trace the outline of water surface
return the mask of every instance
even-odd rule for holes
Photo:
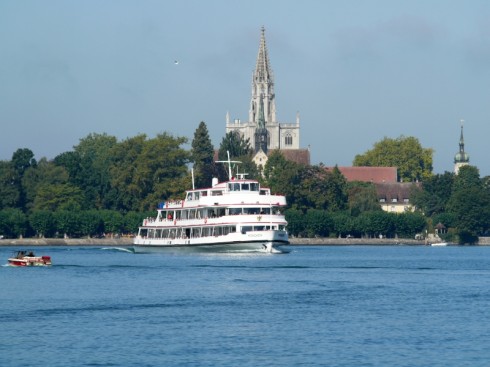
[[[490,247],[467,247],[346,246],[342,247],[295,247],[288,255],[245,254],[134,254],[123,249],[95,247],[36,247],[37,255],[51,255],[54,265],[49,268],[24,268],[0,267],[0,366],[13,366],[326,366],[488,366],[490,338],[488,323],[490,312]],[[14,248],[0,246],[0,261],[6,263]]]

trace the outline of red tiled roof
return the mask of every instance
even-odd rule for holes
[[[379,183],[397,183],[397,167],[377,167],[357,166],[355,167],[337,167],[346,179],[348,181],[357,181]],[[329,171],[333,170],[334,167],[325,167]]]

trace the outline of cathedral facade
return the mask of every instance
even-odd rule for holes
[[[285,152],[291,150],[300,150],[300,122],[298,113],[294,123],[282,123],[277,121],[276,112],[274,82],[274,78],[269,59],[265,36],[265,29],[262,27],[259,49],[256,62],[256,66],[252,78],[252,87],[248,121],[243,122],[238,119],[231,121],[229,113],[226,116],[226,133],[233,132],[239,133],[245,140],[249,139],[251,146],[255,151],[257,157],[261,157],[257,163],[263,164],[262,159],[266,157],[269,151],[278,149]]]

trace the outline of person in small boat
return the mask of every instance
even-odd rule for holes
[[[32,257],[34,257],[35,256],[33,252],[31,251],[30,251],[27,256]]]

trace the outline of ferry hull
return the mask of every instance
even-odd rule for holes
[[[234,236],[227,238],[218,239],[214,238],[178,239],[173,240],[136,238],[134,242],[134,252],[138,253],[159,252],[163,250],[173,250],[187,252],[250,252],[273,253],[286,253],[290,251],[288,248],[289,241],[285,232],[277,233],[259,233],[255,232],[248,235],[243,235],[244,238],[239,239]]]

